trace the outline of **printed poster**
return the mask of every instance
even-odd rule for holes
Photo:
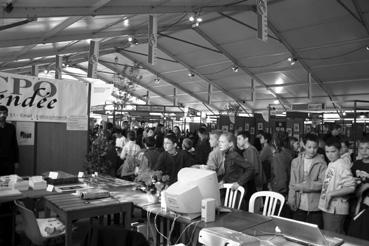
[[[16,131],[18,144],[19,146],[34,145],[34,143],[35,135],[34,137],[35,131],[35,122],[17,122],[16,125]]]

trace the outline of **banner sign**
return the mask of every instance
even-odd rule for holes
[[[88,84],[83,82],[70,80],[57,80],[53,79],[4,73],[0,72],[0,105],[7,106],[9,110],[8,121],[33,121],[56,122],[66,122],[69,116],[87,116],[88,92]]]

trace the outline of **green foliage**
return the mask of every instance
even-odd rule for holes
[[[100,173],[109,174],[111,169],[112,169],[112,161],[108,159],[108,154],[112,152],[113,150],[115,153],[114,146],[111,139],[110,141],[108,138],[105,134],[100,133],[100,135],[94,140],[93,140],[88,153],[86,156],[86,160],[84,164],[84,168],[87,173],[92,173],[96,172]]]

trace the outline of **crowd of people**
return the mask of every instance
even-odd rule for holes
[[[120,178],[133,179],[138,172],[146,169],[159,170],[170,177],[170,184],[176,182],[178,171],[184,167],[198,167],[214,170],[217,174],[220,186],[224,183],[231,183],[234,190],[243,185],[246,191],[241,208],[247,210],[250,197],[255,191],[270,190],[282,194],[286,199],[286,203],[282,210],[282,216],[316,224],[323,229],[353,236],[369,240],[368,226],[369,222],[369,137],[364,137],[360,140],[356,156],[349,152],[349,143],[347,139],[340,135],[339,127],[333,129],[330,133],[320,137],[314,134],[310,133],[299,139],[287,136],[285,132],[277,132],[272,136],[268,133],[262,131],[257,134],[256,140],[252,145],[249,132],[241,131],[234,133],[215,130],[208,132],[206,126],[201,126],[196,133],[182,132],[177,125],[171,129],[165,129],[163,125],[159,124],[156,128],[140,128],[133,131],[126,126],[122,129],[106,128],[110,133],[115,153],[116,164],[114,171]]]

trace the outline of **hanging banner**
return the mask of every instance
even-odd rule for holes
[[[78,116],[87,116],[88,90],[88,84],[83,82],[71,80],[57,80],[53,79],[4,73],[0,72],[0,104],[9,108],[8,121],[32,121],[55,122],[66,122],[69,115]]]

